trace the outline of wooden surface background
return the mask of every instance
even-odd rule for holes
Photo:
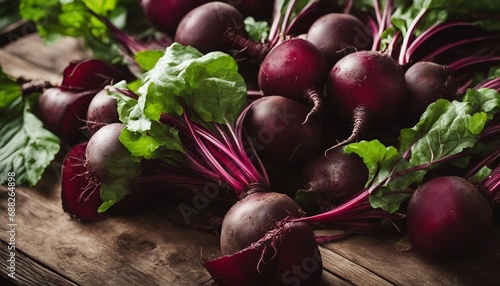
[[[0,265],[3,279],[19,285],[186,285],[211,285],[210,277],[202,265],[203,259],[213,259],[220,255],[217,235],[188,227],[174,224],[175,218],[168,209],[178,207],[173,203],[162,201],[137,214],[113,217],[97,223],[83,223],[72,219],[62,211],[60,197],[59,170],[63,154],[68,150],[62,150],[60,156],[47,170],[41,182],[36,187],[16,186],[16,280],[6,280],[8,234],[5,230],[7,222],[7,188],[0,185],[0,221],[3,230],[0,234],[1,252]],[[320,246],[325,269],[319,285],[500,285],[500,228],[496,225],[481,245],[461,259],[444,263],[429,262],[411,250],[405,236],[399,233],[352,236],[344,240]],[[89,57],[79,40],[67,37],[54,45],[45,46],[35,33],[14,42],[0,49],[0,63],[5,73],[17,78],[42,79],[57,84],[61,81],[61,73],[69,61]]]

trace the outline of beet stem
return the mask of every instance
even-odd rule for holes
[[[407,33],[403,39],[403,42],[400,51],[398,62],[401,66],[407,63],[409,59],[405,57],[407,57],[407,52],[410,41],[415,30],[419,22],[423,17],[426,14],[427,10],[426,8],[422,8],[413,20],[408,29]]]

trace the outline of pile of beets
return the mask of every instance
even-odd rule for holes
[[[356,233],[395,229],[407,233],[414,248],[425,256],[435,259],[450,259],[474,244],[493,224],[499,202],[499,155],[498,117],[492,120],[490,132],[480,139],[495,146],[488,156],[473,156],[466,168],[444,167],[432,172],[432,177],[404,192],[411,194],[410,198],[397,212],[391,213],[371,207],[365,186],[370,172],[359,155],[344,153],[344,147],[354,142],[376,139],[388,146],[397,144],[400,129],[414,126],[429,105],[439,99],[460,100],[475,73],[487,70],[499,62],[500,47],[497,35],[467,21],[442,23],[417,36],[408,31],[406,37],[396,34],[390,43],[381,43],[381,33],[391,26],[392,0],[371,13],[331,1],[311,1],[297,14],[292,4],[277,13],[274,1],[248,0],[222,2],[201,0],[142,0],[141,7],[152,28],[170,38],[171,42],[193,47],[204,54],[219,50],[234,56],[247,86],[247,105],[233,129],[219,126],[206,130],[187,117],[163,117],[161,122],[178,129],[192,164],[172,166],[165,162],[144,160],[137,168],[130,168],[130,152],[118,138],[126,125],[120,121],[116,98],[109,95],[109,87],[122,80],[131,81],[137,78],[136,70],[92,59],[72,63],[65,69],[61,85],[45,89],[39,99],[40,115],[47,128],[59,136],[70,148],[62,167],[62,199],[64,211],[80,221],[96,221],[147,206],[159,192],[190,204],[202,189],[210,204],[216,206],[207,221],[208,229],[219,232],[222,257],[204,263],[217,285],[312,285],[322,276],[322,261],[318,245]],[[128,177],[126,195],[106,211],[98,211],[104,201],[100,194],[100,185],[118,178]],[[251,39],[245,29],[245,18],[269,22],[268,36],[262,40]],[[147,45],[115,28],[111,29],[124,47],[135,43],[135,49],[124,48],[124,53],[147,49]],[[469,180],[466,175],[477,163],[494,170],[480,185]],[[329,227],[343,231],[329,237],[314,236],[315,227]],[[479,86],[500,90],[498,78]],[[196,211],[211,212],[210,206],[202,209],[193,207]],[[137,94],[123,92],[132,99],[137,99]]]

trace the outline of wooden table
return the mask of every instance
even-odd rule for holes
[[[132,215],[118,216],[96,223],[84,223],[70,219],[62,210],[60,198],[59,169],[65,149],[47,170],[39,184],[35,187],[17,186],[15,218],[17,223],[15,236],[16,254],[15,282],[19,285],[178,285],[210,285],[208,273],[201,264],[204,259],[212,259],[220,255],[217,235],[188,227],[175,224],[175,217],[169,210],[169,202],[160,202],[141,212]],[[468,255],[459,260],[443,263],[429,262],[412,251],[404,235],[397,233],[353,236],[341,241],[321,246],[321,253],[324,263],[323,277],[318,285],[500,285],[500,226],[495,226],[482,244]],[[87,57],[87,53],[79,41],[72,38],[64,39],[52,46],[45,46],[36,34],[32,34],[0,49],[0,63],[6,73],[14,77],[48,80],[55,84],[60,83],[62,71],[71,60]],[[0,261],[2,278],[11,281],[7,276],[9,234],[6,230],[8,221],[7,202],[7,190],[5,186],[0,186],[1,257]]]

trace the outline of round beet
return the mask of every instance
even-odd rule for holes
[[[323,132],[321,121],[316,117],[311,117],[307,122],[303,123],[309,111],[307,107],[291,99],[280,96],[266,96],[253,102],[247,114],[245,115],[244,126],[253,142],[258,153],[264,160],[282,164],[287,163],[297,164],[304,162],[316,154],[322,151],[323,145]]]
[[[284,285],[316,285],[322,274],[323,265],[320,251],[311,227],[305,222],[279,222],[275,227],[264,235],[261,239],[242,250],[204,263],[216,283],[221,286],[240,285],[238,286],[271,285],[275,286]]]
[[[405,107],[405,115],[413,121],[418,120],[427,107],[429,105],[439,99],[443,99],[452,100],[456,98],[457,87],[451,69],[447,66],[431,62],[424,61],[413,64],[405,73],[405,79],[408,90],[406,106]]]
[[[320,211],[326,211],[337,205],[341,204],[361,191],[362,191],[368,179],[368,170],[362,159],[357,154],[348,154],[344,153],[343,148],[336,148],[329,151],[326,155],[322,153],[317,155],[307,162],[302,169],[302,179],[305,184],[305,189],[300,191],[301,196],[306,196],[313,201]]]
[[[86,120],[86,128],[90,136],[91,136],[98,130],[103,126],[112,123],[119,123],[119,116],[117,108],[117,103],[116,99],[108,95],[107,90],[103,89],[94,96],[90,103],[87,111]]]
[[[372,36],[370,31],[363,22],[354,16],[346,13],[329,13],[317,19],[309,29],[307,35],[307,40],[316,45],[323,54],[329,65],[332,66],[341,58],[345,55],[354,51],[367,50],[371,48],[372,42]]]
[[[386,54],[371,50],[369,51],[360,51],[349,54],[340,59],[331,69],[326,82],[325,91],[328,103],[336,116],[345,119],[351,119],[353,123],[352,133],[349,137],[334,147],[344,145],[359,139],[368,128],[369,124],[386,122],[400,113],[404,105],[406,97],[406,84],[402,68],[395,60]]]
[[[121,123],[114,123],[103,126],[89,139],[86,151],[86,165],[91,173],[102,183],[112,181],[116,179],[130,178],[135,177],[137,170],[130,167],[130,151],[123,145],[119,139],[120,134],[125,127],[125,125]]]
[[[294,100],[301,103],[308,103],[312,108],[311,113],[319,113],[322,103],[322,93],[325,80],[328,71],[328,67],[325,59],[317,47],[307,40],[300,38],[293,38],[282,43],[272,49],[267,55],[261,63],[258,75],[258,83],[260,88],[265,95],[280,95]]]
[[[141,4],[144,14],[153,27],[159,31],[166,33],[172,36],[174,35],[178,25],[182,18],[193,9],[203,4],[208,2],[208,0],[141,0]]]
[[[400,112],[405,100],[406,85],[403,70],[394,59],[387,55],[377,51],[359,51],[345,56],[336,63],[331,69],[327,80],[326,91],[329,100],[337,115],[343,116],[345,118],[350,118],[354,110],[360,106],[365,106],[372,115],[372,119],[379,122],[391,119]]]
[[[152,196],[150,192],[135,185],[132,186],[129,193],[121,200],[114,205],[106,212],[99,213],[98,210],[102,203],[100,182],[94,177],[85,164],[86,160],[86,150],[89,143],[85,142],[74,145],[68,152],[63,161],[61,169],[61,197],[63,210],[73,218],[83,221],[98,221],[107,218],[111,215],[132,213],[144,208],[149,203]]]
[[[298,204],[292,199],[284,194],[272,192],[253,191],[249,191],[247,195],[230,208],[223,219],[220,239],[222,254],[227,255],[243,249],[249,246],[260,239],[275,226],[274,224],[287,217],[302,217],[304,213]]]
[[[446,259],[455,257],[474,246],[483,235],[489,230],[492,219],[492,211],[487,201],[480,193],[477,187],[472,183],[464,178],[453,176],[443,176],[429,180],[418,188],[410,199],[407,208],[407,230],[410,241],[415,250],[432,259]]]
[[[224,34],[231,29],[240,30],[244,28],[244,19],[240,12],[233,6],[224,2],[214,1],[197,7],[192,10],[181,19],[176,31],[174,41],[186,46],[192,46],[204,54],[213,51],[229,51],[230,46],[224,39]]]

